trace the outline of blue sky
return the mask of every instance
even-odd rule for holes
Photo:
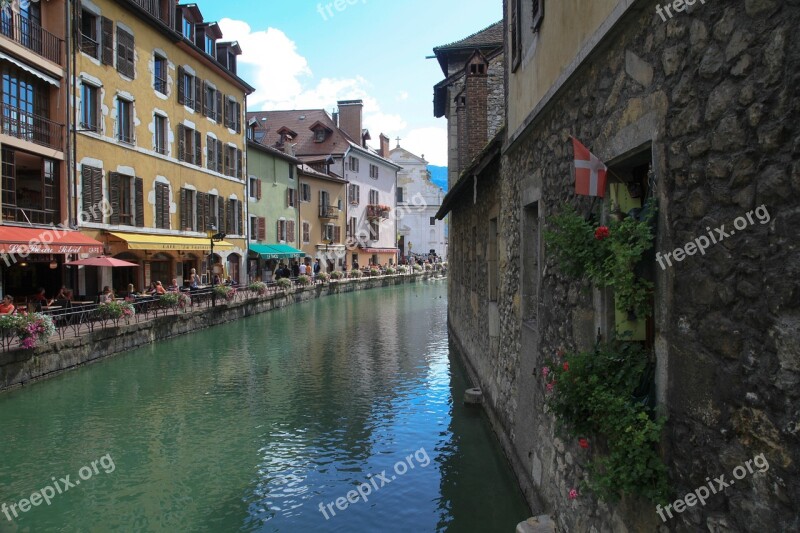
[[[424,156],[433,164],[446,165],[445,119],[434,119],[432,112],[432,87],[444,77],[435,59],[424,59],[432,54],[432,47],[461,39],[499,20],[502,15],[501,0],[349,0],[340,0],[341,11],[337,10],[334,3],[309,0],[242,0],[235,2],[200,0],[198,4],[206,20],[219,20],[226,40],[237,39],[245,51],[240,61],[240,75],[259,90],[249,100],[250,109],[334,108],[337,100],[359,98],[365,100],[365,120],[376,145],[379,133],[402,138],[401,145]]]

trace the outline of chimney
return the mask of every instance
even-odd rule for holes
[[[465,98],[465,114],[466,136],[465,140],[466,156],[465,165],[467,165],[481,152],[488,140],[488,64],[480,53],[476,52],[466,66],[466,77],[464,94]],[[459,146],[460,151],[463,146]]]
[[[334,124],[338,129],[339,125],[339,113],[337,112],[333,112],[332,115],[332,119]]]
[[[390,146],[390,141],[387,135],[381,134],[380,137],[380,155],[385,158],[389,158]]]
[[[339,112],[339,128],[355,142],[360,145],[362,144],[363,118],[363,100],[344,100],[338,102]]]

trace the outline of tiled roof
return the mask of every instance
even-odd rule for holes
[[[258,123],[256,138],[263,144],[269,146],[275,146],[280,140],[279,130],[284,127],[288,128],[297,133],[297,137],[290,142],[295,145],[295,154],[303,159],[307,156],[343,155],[350,146],[350,139],[340,130],[335,125],[330,115],[325,110],[303,110],[247,112],[248,121],[255,118]],[[324,142],[318,143],[314,141],[314,132],[309,128],[317,123],[318,121],[331,130]]]
[[[458,49],[465,49],[478,48],[499,46],[503,46],[503,21],[501,20],[480,31],[473,34],[461,40],[445,45],[439,46],[434,48],[434,52]]]

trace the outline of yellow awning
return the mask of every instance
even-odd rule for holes
[[[210,240],[206,238],[185,237],[177,236],[142,234],[118,233],[110,232],[111,235],[127,243],[128,248],[132,250],[179,251],[203,251],[210,250]],[[234,248],[234,245],[225,241],[214,242],[214,250],[230,250]]]

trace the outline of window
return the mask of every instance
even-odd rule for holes
[[[397,187],[396,192],[396,199],[397,203],[404,203],[404,189],[401,187]]]
[[[102,201],[102,189],[103,171],[99,168],[83,165],[81,171],[82,209],[88,218],[87,222],[103,223],[103,217],[102,211],[91,207],[99,205]],[[14,190],[14,187],[7,184],[8,180],[6,176],[11,173],[7,172],[6,167],[10,159],[3,153],[3,179],[4,199],[7,204],[14,193],[9,194],[8,190]]]
[[[544,0],[532,0],[529,2],[523,2],[523,0],[510,0],[510,44],[512,60],[512,72],[515,72],[521,63],[524,47],[524,34],[529,28],[534,33],[540,30],[544,15]],[[528,19],[528,13],[530,13],[530,19]]]
[[[242,168],[243,164],[242,157],[242,151],[234,146],[226,145],[225,148],[225,160],[224,162],[225,168],[224,172],[226,176],[242,178]]]
[[[297,207],[297,190],[295,189],[291,188],[287,189],[287,207]]]
[[[320,206],[328,207],[330,204],[330,196],[328,192],[323,190],[321,191],[320,192]]]
[[[310,242],[310,223],[306,222],[302,222],[302,240],[303,244],[309,244]]]
[[[252,240],[263,240],[257,238],[258,234],[259,226],[258,221],[260,220],[256,217],[251,216],[249,219],[249,235]]]
[[[351,156],[349,159],[349,170],[356,172],[360,171],[359,170],[359,159]]]
[[[156,91],[165,95],[167,94],[167,59],[157,54],[154,54],[154,84],[153,86]]]
[[[224,103],[225,107],[224,114],[224,125],[230,129],[240,133],[241,131],[241,105],[234,98],[226,98]]]
[[[188,189],[182,188],[180,192],[180,230],[187,231],[196,231],[197,227],[196,223],[197,219],[197,204],[196,206],[197,195],[196,191]]]
[[[168,184],[157,182],[155,185],[155,211],[156,209],[155,224],[156,228],[163,229],[170,229],[170,211],[169,188]]]
[[[261,181],[258,177],[252,176],[249,179],[249,194],[252,199],[260,200],[262,196],[261,187]]]
[[[276,238],[278,242],[287,242],[287,220],[278,220],[277,225],[277,234]]]
[[[183,18],[182,23],[182,33],[184,37],[190,40],[193,40],[193,34],[194,26],[192,22],[186,18]]]
[[[357,218],[355,217],[351,217],[348,222],[347,233],[349,238],[354,238],[356,237],[357,229]]]
[[[379,167],[376,165],[370,164],[370,177],[374,179],[378,179],[379,177]]]
[[[207,138],[207,169],[221,173],[222,173],[222,165],[223,161],[222,148],[222,143],[212,136],[208,135]]]
[[[117,99],[117,138],[118,140],[127,144],[135,144],[135,138],[132,124],[133,120],[133,104],[131,101],[120,98]]]
[[[204,82],[204,92],[203,115],[216,121],[218,115],[217,102],[217,90],[207,82]]]
[[[348,189],[348,202],[352,205],[360,205],[360,186],[351,184]]]
[[[96,132],[100,131],[99,115],[98,111],[99,105],[98,96],[99,98],[99,91],[97,87],[83,82],[81,89],[81,129]]]
[[[301,202],[311,202],[311,188],[309,184],[301,184],[300,193],[300,198]]]
[[[378,205],[379,203],[379,193],[377,190],[371,189],[369,192],[369,204],[372,205]]]
[[[216,57],[216,52],[215,41],[212,36],[205,34],[205,51],[209,56]]]
[[[178,90],[178,103],[186,106],[197,112],[201,112],[203,107],[203,96],[202,88],[195,76],[187,71],[184,67],[179,66],[177,78]]]
[[[332,242],[334,241],[334,224],[325,224],[322,228],[322,240]]]
[[[99,59],[98,26],[98,16],[86,10],[82,10],[80,24],[80,50],[95,59]]]
[[[114,38],[114,25],[113,21],[105,17],[101,17],[101,32],[102,36],[101,41],[101,64],[113,66],[115,53],[113,40]]]
[[[538,31],[541,26],[544,14],[544,0],[533,0],[532,24],[532,28],[534,32]]]
[[[178,160],[200,166],[202,165],[202,149],[201,136],[200,132],[196,131],[181,124],[178,127]]]
[[[154,149],[158,154],[167,155],[167,118],[161,115],[155,114],[154,117]]]
[[[117,24],[117,71],[131,79],[135,78],[135,48],[133,35],[122,29]]]
[[[369,233],[371,241],[378,241],[380,237],[380,224],[378,220],[371,220],[369,224]]]
[[[436,217],[430,217],[430,224],[431,226],[435,226],[436,224]]]
[[[325,141],[326,137],[326,130],[323,128],[317,128],[314,132],[314,141],[317,143],[321,143]]]
[[[234,235],[242,235],[244,229],[242,221],[242,205],[241,201],[234,199],[227,200],[226,221],[226,233]]]

